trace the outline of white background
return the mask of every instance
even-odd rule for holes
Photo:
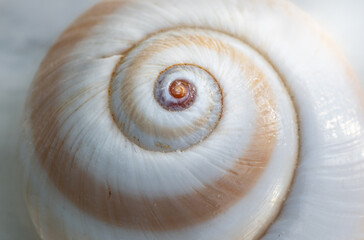
[[[0,0],[0,240],[39,240],[28,217],[23,201],[19,178],[20,174],[17,159],[17,150],[23,107],[28,87],[41,61],[48,49],[65,27],[80,14],[98,0]],[[360,80],[364,84],[364,1],[360,0],[292,0],[322,24],[341,47],[351,63]]]

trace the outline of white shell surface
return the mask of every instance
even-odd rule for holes
[[[143,40],[142,30],[147,34],[173,28],[173,24],[206,29],[222,33],[211,35],[232,35],[231,44],[237,39],[250,45],[264,56],[266,61],[253,50],[246,50],[253,61],[262,68],[273,91],[279,125],[277,135],[278,143],[266,170],[249,194],[228,210],[208,222],[187,228],[170,230],[160,232],[131,230],[109,226],[78,209],[55,189],[52,183],[47,181],[44,171],[35,158],[27,168],[32,170],[29,188],[29,202],[34,221],[41,235],[46,239],[62,234],[69,239],[87,236],[92,239],[108,238],[144,239],[255,239],[261,234],[267,219],[275,216],[286,194],[279,189],[288,189],[296,160],[296,146],[297,141],[294,110],[284,86],[286,85],[297,110],[300,132],[300,153],[298,159],[298,168],[292,189],[279,217],[265,235],[265,239],[355,239],[361,236],[362,193],[360,195],[361,169],[363,154],[362,138],[363,112],[360,91],[353,86],[354,80],[346,64],[323,33],[302,14],[289,4],[278,1],[231,1],[230,5],[217,0],[215,6],[203,1],[195,3],[197,9],[209,9],[198,14],[188,10],[188,17],[179,2],[170,1],[163,4],[171,11],[165,11],[153,2],[125,4],[95,27],[92,34],[78,45],[71,54],[78,60],[70,60],[60,68],[64,81],[64,94],[56,97],[60,107],[68,115],[57,121],[64,122],[64,135],[77,124],[83,124],[65,144],[79,156],[89,156],[87,161],[78,163],[99,179],[109,179],[108,184],[135,195],[155,196],[161,194],[168,196],[189,190],[182,185],[197,184],[193,179],[169,172],[171,167],[185,174],[184,169],[195,168],[204,182],[219,177],[219,171],[199,166],[201,161],[188,160],[188,151],[167,154],[179,162],[174,164],[160,153],[147,152],[141,157],[144,150],[130,144],[126,139],[111,143],[111,138],[120,134],[102,135],[105,129],[118,130],[109,117],[103,118],[108,101],[108,87],[110,76],[122,56],[118,54],[128,47],[111,44],[117,38],[122,44]],[[207,139],[228,152],[232,157],[240,153],[228,150],[237,142],[243,147],[250,139],[231,138],[229,132],[222,132],[229,136],[220,141],[212,135]],[[236,98],[247,96],[229,97],[230,92],[224,92],[227,116],[242,113],[234,110],[249,105],[249,99],[235,103]],[[123,146],[130,159],[143,159],[131,162],[114,161],[119,144]],[[228,161],[220,159],[214,151],[206,150],[198,154],[224,163],[230,166]],[[173,179],[166,184],[160,184],[151,173],[152,168],[166,178]],[[265,210],[252,212],[263,198],[264,208],[270,205],[274,213],[267,214]],[[91,163],[90,149],[101,144],[101,150],[92,154],[103,157]],[[62,104],[70,101],[70,96],[74,96],[74,109],[63,109]],[[145,185],[135,185],[138,181],[131,181],[133,173],[141,171],[137,175]],[[242,116],[242,122],[254,122],[253,106],[251,115]],[[110,36],[109,41],[100,41],[102,33]],[[334,219],[338,213],[345,215],[345,220]],[[217,130],[224,126],[225,114],[218,125]],[[232,117],[225,121],[240,121],[239,117]],[[156,164],[162,160],[165,165],[156,169]],[[80,108],[76,107],[82,100],[88,102]],[[344,205],[339,202],[351,200],[352,205]],[[87,81],[74,83],[80,76]],[[266,189],[272,194],[265,201]],[[233,126],[232,134],[241,135]],[[81,95],[85,88],[91,95]],[[30,140],[28,152],[32,152],[33,147]],[[137,20],[140,15],[144,18],[142,23]],[[129,24],[134,24],[134,29],[127,29]],[[201,61],[206,64],[216,58]],[[234,224],[240,228],[236,231],[232,230]],[[296,29],[301,31],[292,31],[292,21]],[[239,131],[249,132],[249,127]],[[31,140],[31,130],[26,133]],[[71,146],[81,146],[77,151]],[[185,18],[177,19],[179,13]],[[353,175],[353,169],[357,169],[358,173]],[[219,10],[219,15],[214,15],[214,11]],[[155,16],[147,13],[158,12]],[[243,215],[251,216],[242,220]],[[349,147],[341,149],[337,145]],[[49,224],[45,223],[48,219],[52,219]],[[280,172],[282,180],[277,178]],[[88,229],[94,225],[94,231]],[[98,48],[92,48],[97,43]]]

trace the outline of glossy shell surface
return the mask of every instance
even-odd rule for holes
[[[48,240],[69,239],[177,239],[219,240],[252,239],[342,239],[364,239],[364,173],[364,97],[355,77],[342,55],[320,27],[289,2],[279,0],[149,1],[105,1],[96,5],[74,22],[61,36],[46,56],[34,80],[27,105],[22,148],[26,197],[30,214],[41,238]]]

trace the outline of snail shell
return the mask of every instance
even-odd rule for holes
[[[199,239],[364,239],[364,195],[363,184],[364,135],[364,98],[353,73],[337,48],[316,24],[289,2],[280,0],[149,1],[132,1],[104,1],[94,6],[67,29],[50,50],[40,67],[32,86],[27,105],[22,148],[27,202],[31,217],[42,239]]]

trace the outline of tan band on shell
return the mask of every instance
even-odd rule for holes
[[[83,33],[75,34],[72,40],[62,36],[45,59],[43,65],[50,61],[57,61],[53,67],[39,73],[36,81],[38,86],[32,94],[31,103],[32,110],[31,121],[36,154],[49,177],[60,192],[83,211],[98,219],[117,226],[136,229],[140,228],[157,231],[186,227],[206,221],[225,211],[241,199],[253,188],[268,164],[276,142],[277,126],[275,111],[275,103],[273,94],[260,70],[253,65],[247,58],[240,53],[230,53],[234,61],[240,61],[242,66],[252,80],[250,87],[257,106],[257,121],[252,139],[246,152],[224,176],[212,183],[187,194],[176,196],[172,198],[157,198],[153,199],[126,195],[117,189],[113,189],[104,182],[98,182],[92,174],[78,165],[76,155],[65,148],[65,137],[61,138],[62,125],[58,124],[57,120],[61,117],[62,110],[56,107],[58,103],[53,100],[52,96],[58,96],[57,85],[61,84],[62,74],[56,70],[66,62],[73,47],[86,36],[88,31],[99,22],[94,20],[90,22],[78,20],[65,34],[69,34],[80,26]],[[222,48],[222,44],[212,39],[196,37],[194,42],[205,46],[215,51],[230,52],[233,48]],[[104,14],[109,14],[115,6],[116,2],[106,2],[97,5],[83,16],[89,16],[97,13],[101,19]],[[60,54],[62,60],[57,63]],[[182,212],[180,206],[184,206]],[[48,104],[43,104],[45,100]]]

